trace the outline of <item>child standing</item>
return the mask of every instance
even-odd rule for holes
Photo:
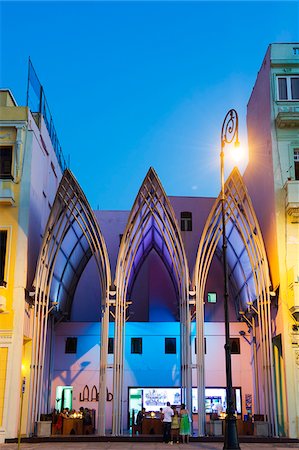
[[[175,442],[178,443],[179,443],[179,432],[180,424],[178,412],[175,407],[174,409],[174,415],[172,416],[171,431],[171,443]]]

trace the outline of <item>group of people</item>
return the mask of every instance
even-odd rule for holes
[[[78,418],[83,419],[83,423],[84,429],[88,432],[84,434],[91,434],[92,422],[92,418],[91,411],[87,408],[80,407],[79,412],[77,412],[68,408],[63,408],[61,412],[54,410],[53,416],[54,430],[55,434],[62,434],[63,419]]]
[[[182,404],[179,411],[176,408],[176,406],[170,406],[170,402],[167,402],[166,408],[160,408],[160,412],[156,416],[158,415],[163,424],[163,442],[171,444],[180,442],[189,444],[189,439],[191,427],[190,425],[191,421],[191,418],[187,409],[186,410],[185,404]],[[136,424],[140,433],[142,426],[142,422],[146,415],[145,408],[141,408],[143,409],[138,412],[136,419]]]
[[[163,439],[165,443],[171,443],[169,444],[178,443],[180,438],[183,443],[189,444],[189,440],[191,425],[190,427],[191,419],[189,412],[183,403],[178,411],[175,406],[171,407],[169,402],[167,402],[167,406],[162,410],[163,418],[162,417],[163,425]]]

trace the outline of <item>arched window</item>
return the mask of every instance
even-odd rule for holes
[[[181,212],[181,231],[192,231],[192,213],[190,212]]]

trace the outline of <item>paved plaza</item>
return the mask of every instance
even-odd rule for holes
[[[179,450],[195,449],[210,450],[223,450],[223,443],[207,442],[194,442],[187,444],[179,444],[169,445],[162,443],[130,442],[75,442],[66,442],[64,443],[23,443],[19,446],[21,450],[72,450],[150,450],[160,450],[168,448],[175,448]],[[299,442],[289,443],[253,443],[241,443],[240,446],[241,450],[271,450],[299,449]],[[18,445],[16,444],[0,444],[0,450],[18,450]]]

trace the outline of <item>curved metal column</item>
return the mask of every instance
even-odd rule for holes
[[[225,184],[225,210],[223,215],[232,228],[235,228],[242,241],[250,264],[255,296],[257,300],[258,330],[262,361],[260,369],[264,395],[263,404],[264,412],[271,425],[272,434],[276,434],[275,402],[271,334],[270,299],[269,290],[270,280],[266,254],[260,229],[249,197],[238,170],[234,169]],[[216,249],[219,245],[222,230],[221,219],[221,195],[216,200],[210,213],[201,237],[193,278],[193,283],[196,289],[196,315],[197,339],[201,338],[202,334],[200,328],[203,324],[203,298],[209,269]],[[203,394],[200,357],[198,354],[197,359],[198,381],[198,396]],[[244,277],[242,289],[247,290],[248,302],[250,299],[250,293],[248,289],[248,281],[239,258],[240,272]],[[229,242],[230,251],[234,252],[233,244]]]
[[[115,327],[114,350],[113,380],[113,405],[112,428],[112,435],[118,436],[123,434],[123,416],[122,412],[123,400],[123,395],[124,357],[124,338],[125,316],[126,311],[124,298],[117,288],[115,311]]]
[[[109,322],[109,297],[106,300],[106,305],[102,309],[101,329],[100,352],[100,360],[99,383],[98,412],[98,434],[101,436],[105,436],[106,426],[105,428],[106,420],[106,397],[107,375],[107,366],[108,344]]]
[[[189,272],[184,247],[173,209],[154,170],[150,168],[140,189],[132,208],[120,247],[116,269],[115,284],[117,290],[115,318],[115,345],[113,393],[114,397],[113,412],[113,427],[112,434],[117,435],[122,434],[122,418],[124,338],[126,304],[128,293],[142,263],[151,249],[155,248],[165,265],[173,281],[178,296],[181,319],[181,371],[183,394],[187,404],[191,408],[191,377],[190,318],[188,294],[189,284]],[[137,253],[140,260],[136,264]]]
[[[84,194],[70,171],[66,169],[59,185],[54,202],[47,224],[39,256],[34,284],[35,288],[35,295],[32,351],[30,385],[30,397],[28,419],[28,433],[33,433],[35,424],[39,419],[42,412],[43,400],[44,364],[47,335],[47,329],[49,312],[53,309],[51,302],[58,303],[61,312],[66,311],[69,315],[72,299],[79,279],[89,259],[93,256],[97,266],[102,295],[102,302],[105,307],[108,288],[111,282],[110,265],[107,250],[97,222]],[[108,355],[103,346],[101,364],[104,365]],[[55,297],[50,299],[52,284],[56,281]],[[67,269],[68,265],[74,273],[73,277],[67,278]],[[62,253],[64,264],[58,264],[58,258]],[[66,247],[71,246],[69,241],[73,242],[74,248],[69,248],[66,256]],[[74,249],[76,249],[77,261],[75,260]],[[58,274],[54,275],[56,269]],[[73,238],[68,240],[69,236]]]

